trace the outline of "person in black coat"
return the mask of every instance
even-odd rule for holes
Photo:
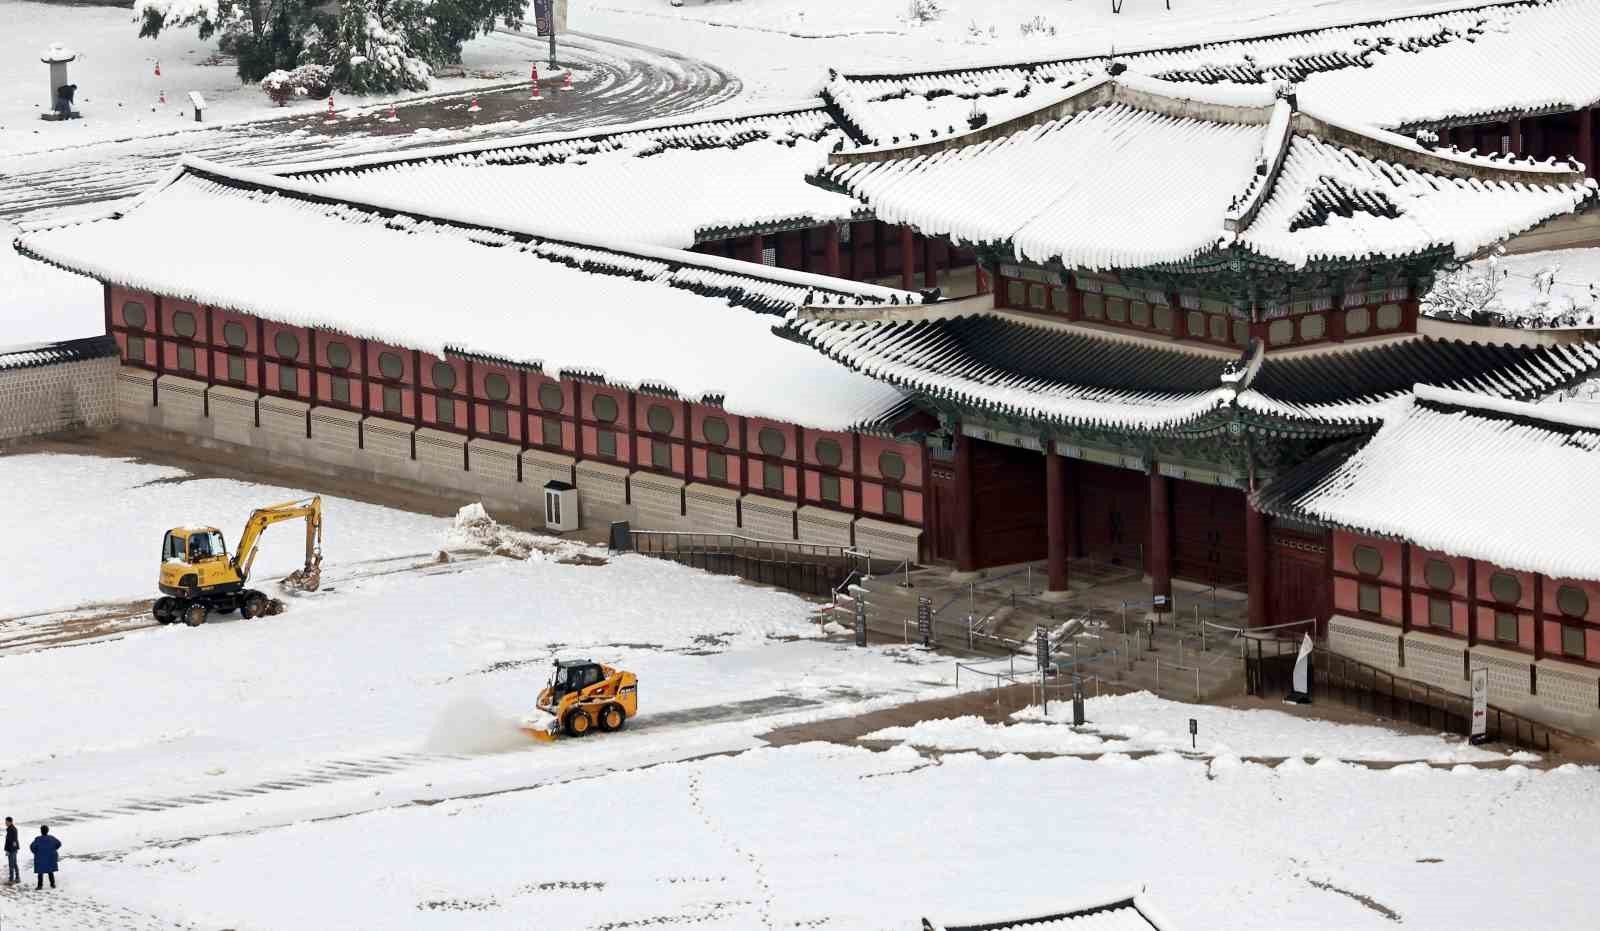
[[[17,831],[12,818],[8,816],[5,820],[5,834],[4,845],[8,866],[8,883],[15,884],[21,881],[17,863],[17,858],[20,847]]]
[[[34,857],[34,867],[37,877],[37,889],[42,889],[46,875],[49,876],[51,888],[56,888],[55,874],[58,866],[58,851],[61,845],[58,839],[50,835],[48,826],[40,826],[40,835],[31,842],[30,849]]]

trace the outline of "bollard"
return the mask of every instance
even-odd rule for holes
[[[1155,661],[1155,689],[1158,696],[1160,692],[1160,674],[1161,666],[1159,657],[1157,657]]]

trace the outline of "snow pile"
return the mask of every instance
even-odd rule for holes
[[[498,556],[520,559],[527,559],[535,552],[541,542],[549,543],[554,541],[531,534],[513,530],[493,520],[480,501],[460,508],[455,516],[450,535],[452,543],[481,546]]]
[[[1037,706],[1016,713],[1013,722],[997,726],[975,716],[925,721],[911,726],[887,728],[864,736],[863,740],[893,740],[928,749],[1015,753],[1080,754],[1191,751],[1188,720],[1198,720],[1199,731],[1193,749],[1209,756],[1293,757],[1378,762],[1423,760],[1440,764],[1506,760],[1506,754],[1472,746],[1455,737],[1402,734],[1384,727],[1341,724],[1269,710],[1219,708],[1164,700],[1146,692],[1093,698],[1086,700],[1086,726],[1073,728],[1071,702],[1051,703],[1049,715]]]

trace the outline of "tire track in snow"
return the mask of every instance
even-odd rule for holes
[[[563,42],[562,57],[574,63],[583,75],[572,91],[548,94],[541,110],[530,107],[526,82],[438,95],[419,103],[400,103],[401,125],[384,124],[379,107],[369,107],[365,116],[348,117],[332,128],[324,127],[321,112],[202,130],[166,133],[0,157],[0,218],[14,219],[35,211],[88,205],[133,196],[157,180],[184,154],[240,166],[267,167],[386,151],[399,151],[462,141],[533,136],[684,114],[729,100],[743,89],[738,79],[714,65],[673,52],[582,34]],[[530,58],[544,45],[534,37],[502,30],[500,34],[530,43]],[[439,136],[438,131],[465,130],[483,124],[483,132]],[[481,105],[479,113],[468,113],[466,103],[476,97]]]

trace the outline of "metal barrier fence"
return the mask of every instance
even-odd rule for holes
[[[1470,698],[1400,677],[1372,666],[1319,648],[1313,652],[1312,677],[1319,697],[1333,697],[1348,705],[1379,715],[1464,736],[1470,735],[1472,706]],[[1490,740],[1534,751],[1549,752],[1551,728],[1490,704],[1487,716],[1487,735]]]
[[[862,554],[845,547],[782,541],[770,541],[723,533],[633,530],[629,535],[632,552],[672,561],[718,574],[729,575],[826,599],[854,571]]]

